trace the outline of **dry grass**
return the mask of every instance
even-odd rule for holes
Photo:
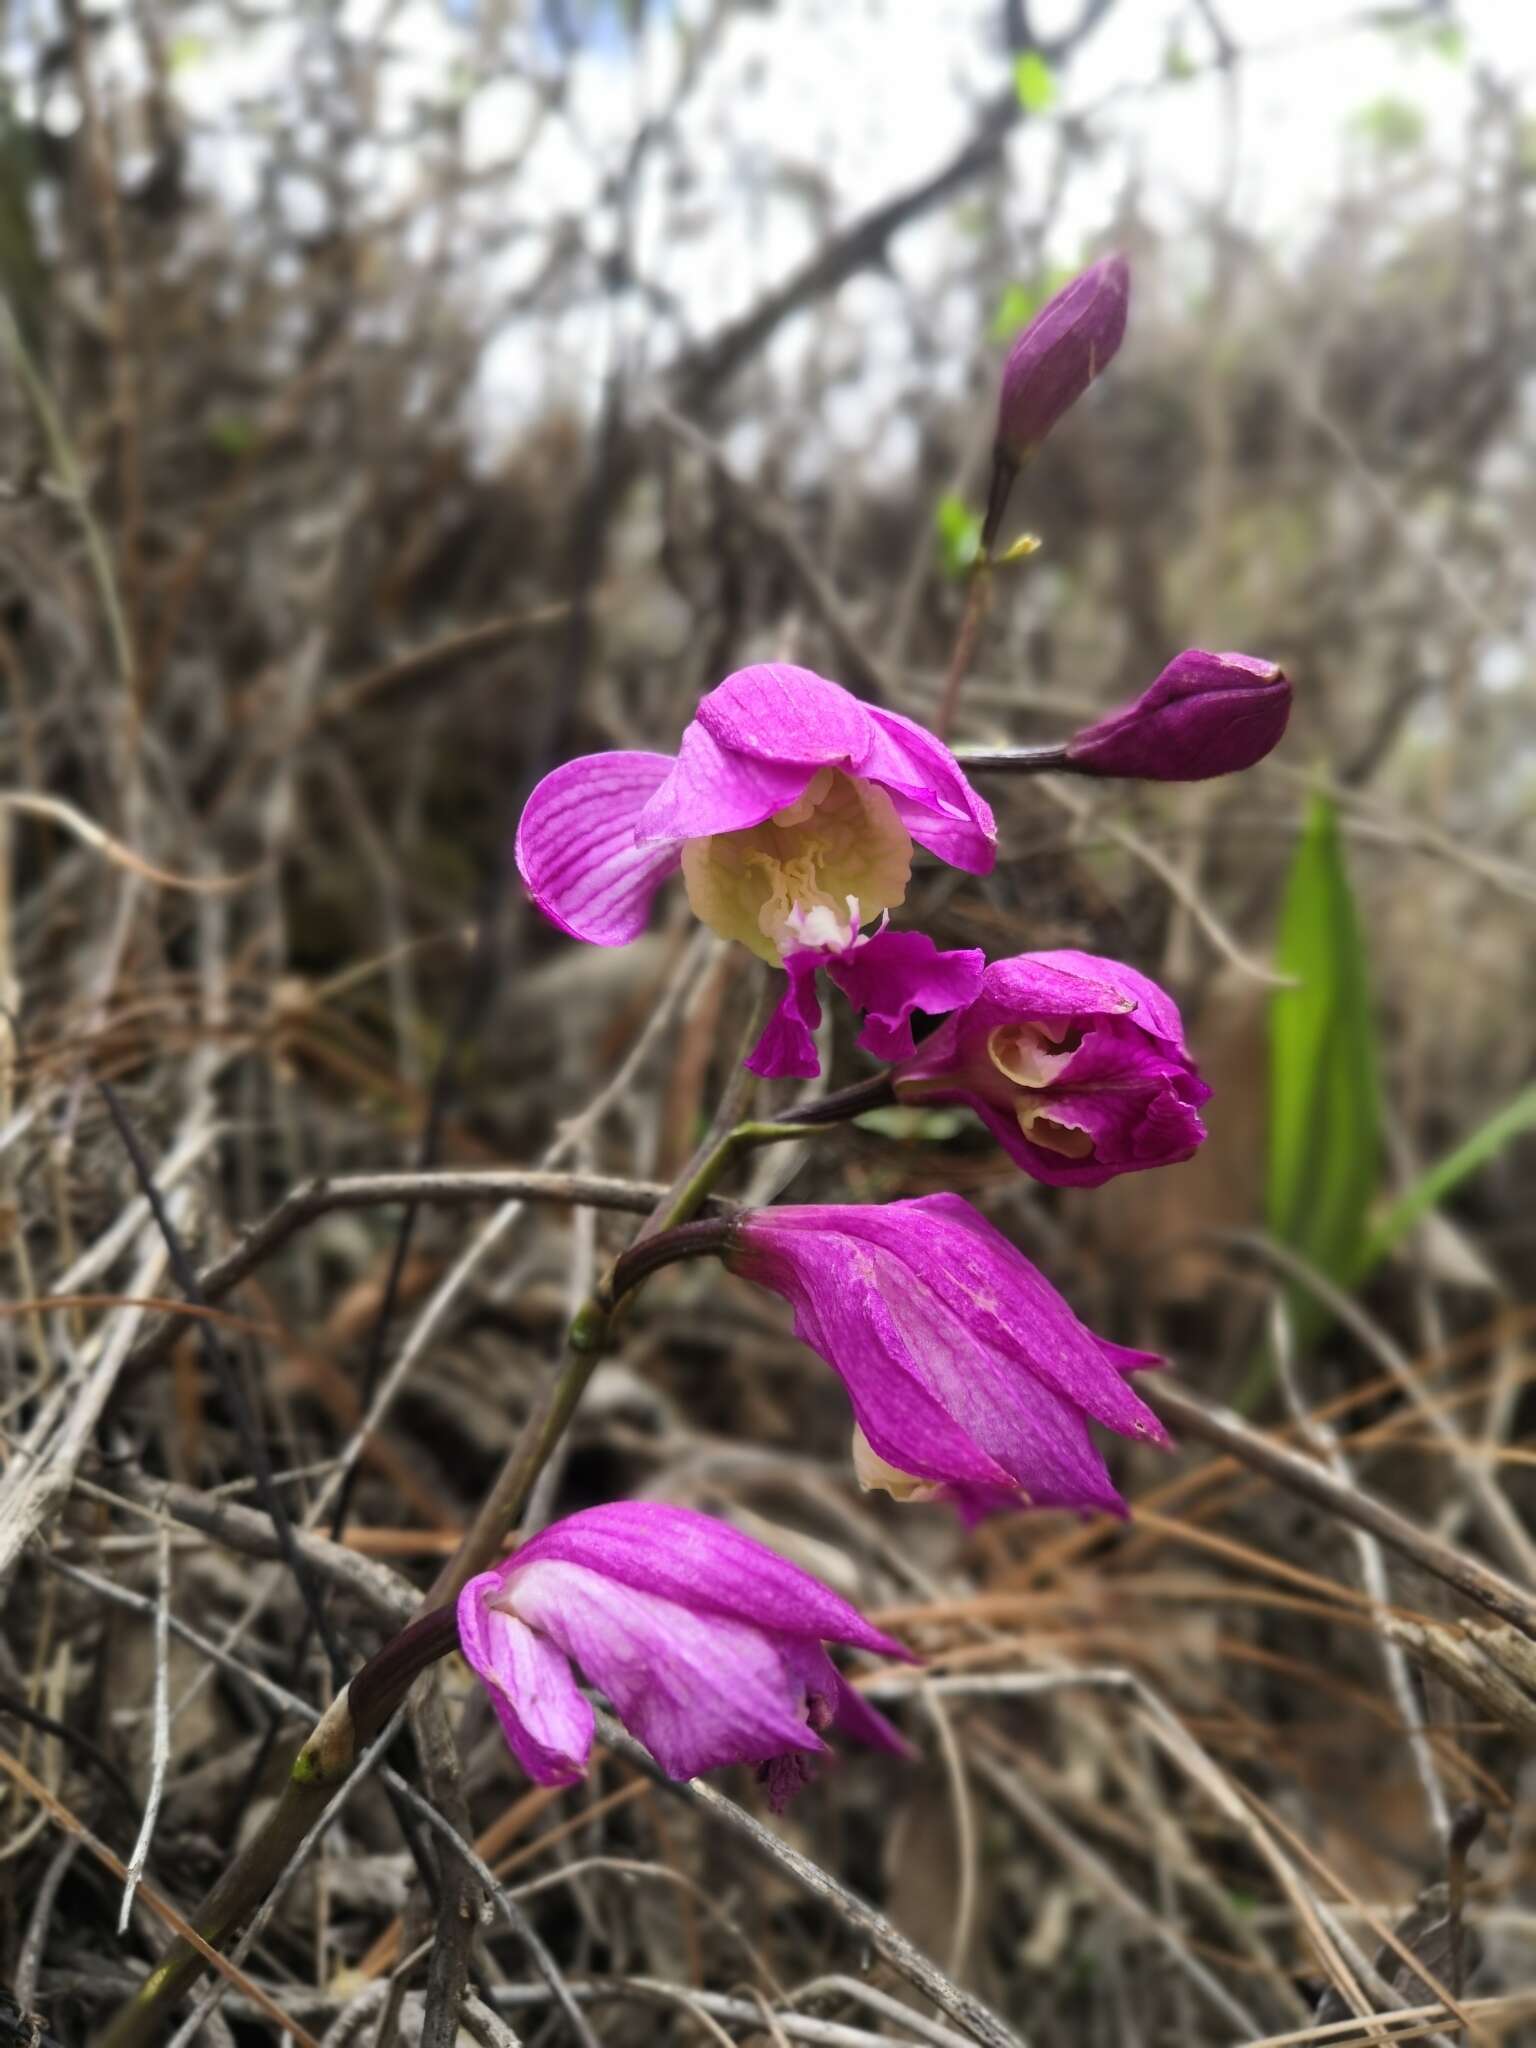
[[[325,2041],[671,2041],[1205,2044],[1532,2038],[1536,1914],[1527,1759],[1535,1715],[1528,1155],[1508,1153],[1302,1357],[1225,1438],[1199,1421],[1243,1389],[1288,1277],[1262,1242],[1263,1015],[1276,894],[1313,762],[1335,781],[1372,945],[1398,1181],[1504,1101],[1529,1070],[1530,703],[1479,689],[1479,660],[1516,628],[1529,462],[1487,459],[1515,426],[1529,258],[1497,210],[1381,191],[1371,201],[1409,255],[1365,277],[1322,226],[1312,275],[1287,288],[1255,256],[1212,322],[1148,318],[1113,390],[1043,457],[1025,508],[1050,545],[991,622],[960,712],[968,738],[1053,734],[1189,641],[1275,653],[1300,686],[1294,740],[1241,789],[1003,793],[995,877],[921,876],[917,910],[948,941],[1120,952],[1176,986],[1218,1091],[1198,1163],[1080,1198],[1027,1186],[970,1131],[939,1144],[854,1132],[761,1159],[731,1192],[876,1199],[957,1186],[1019,1239],[1096,1327],[1172,1353],[1187,1409],[1174,1462],[1129,1455],[1125,1526],[1021,1514],[976,1530],[855,1492],[842,1392],[761,1295],[687,1267],[648,1288],[535,1500],[539,1515],[639,1493],[726,1513],[831,1580],[925,1654],[921,1674],[860,1673],[923,1753],[918,1766],[848,1755],[768,1833],[752,1782],[664,1787],[611,1729],[584,1786],[530,1792],[462,1671],[447,1666],[201,1994],[201,2039]],[[153,6],[135,17],[155,92],[133,92],[77,12],[54,56],[87,111],[64,156],[29,187],[45,285],[17,307],[0,504],[0,1360],[0,1977],[67,2044],[99,2029],[261,1818],[308,1721],[405,1614],[458,1541],[550,1372],[564,1319],[686,1156],[733,1072],[748,977],[667,898],[653,934],[621,954],[577,949],[538,925],[506,881],[505,844],[523,789],[548,761],[595,745],[670,745],[698,692],[747,658],[791,654],[931,713],[960,603],[933,563],[933,500],[974,471],[972,421],[930,397],[917,343],[906,389],[924,444],[904,484],[814,462],[815,415],[762,370],[761,348],[799,310],[831,351],[849,338],[832,286],[883,256],[876,237],[766,315],[732,379],[702,345],[611,383],[602,420],[550,415],[492,462],[460,397],[495,324],[450,287],[472,258],[448,231],[421,257],[422,194],[305,239],[259,210],[236,234],[178,155],[183,128]],[[570,293],[601,295],[609,202],[592,221],[535,223],[549,258],[516,317],[553,333]],[[373,50],[317,115],[280,100],[269,131],[274,175],[335,145],[365,101]],[[423,1865],[491,1906],[463,1924],[471,1992],[444,2006]],[[113,1083],[208,1303],[191,1308],[99,1089]],[[329,1659],[259,1501],[259,1443],[334,1636]],[[457,230],[491,235],[452,152],[421,172]],[[1003,258],[957,237],[956,266],[984,308]],[[996,152],[952,188],[997,212]],[[1291,1446],[1330,1478],[1311,1489],[1254,1443]],[[1447,1846],[1469,1804],[1488,1816],[1466,1866]],[[135,182],[131,121],[146,123],[160,187]],[[726,451],[745,420],[771,451],[755,471]],[[1493,279],[1509,290],[1479,329],[1465,303]],[[216,1331],[234,1378],[213,1375],[198,1331]]]

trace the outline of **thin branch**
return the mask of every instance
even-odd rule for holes
[[[1322,1465],[1250,1426],[1232,1411],[1203,1404],[1165,1379],[1148,1389],[1154,1404],[1175,1430],[1207,1444],[1352,1525],[1367,1530],[1400,1555],[1536,1640],[1536,1601],[1513,1582],[1455,1546],[1447,1544],[1354,1482],[1345,1482]]]
[[[666,1777],[645,1748],[608,1713],[598,1712],[599,1735],[606,1746],[646,1773],[663,1789],[724,1826],[801,1889],[830,1909],[836,1918],[865,1937],[905,1980],[984,2048],[1026,2048],[1022,2038],[971,1993],[955,1983],[872,1906],[786,1842],[740,1806],[701,1781],[678,1783]]]
[[[163,1520],[158,1531],[155,1616],[153,1627],[154,1676],[152,1710],[151,1775],[140,1830],[129,1860],[117,1927],[119,1938],[127,1931],[135,1892],[143,1877],[163,1795],[170,1754],[169,1671],[169,1627],[171,1559],[168,1525]]]
[[[329,1213],[404,1203],[453,1208],[511,1201],[536,1201],[593,1207],[638,1215],[647,1215],[666,1191],[665,1184],[550,1171],[489,1169],[485,1170],[400,1171],[316,1179],[298,1186],[247,1232],[233,1249],[195,1275],[199,1291],[206,1301],[218,1301],[310,1224]],[[134,1373],[165,1358],[185,1327],[181,1318],[172,1316],[157,1324],[129,1355],[128,1370]]]

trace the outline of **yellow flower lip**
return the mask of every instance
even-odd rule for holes
[[[806,945],[844,951],[856,935],[859,919],[876,917],[903,902],[910,877],[912,843],[889,795],[877,785],[824,766],[814,774],[803,795],[757,826],[685,841],[681,867],[690,904],[700,920],[723,937],[740,941],[759,957],[776,965],[788,954]]]
[[[891,1464],[876,1453],[859,1425],[855,1424],[852,1435],[852,1459],[855,1475],[862,1490],[866,1492],[883,1491],[899,1502],[930,1502],[943,1498],[943,1485],[921,1479]]]
[[[1046,1025],[1036,1022],[1018,1022],[997,1026],[987,1037],[987,1053],[992,1064],[1006,1079],[1025,1089],[1047,1088],[1059,1076],[1081,1045],[1083,1033],[1067,1025],[1057,1038]]]
[[[987,1053],[993,1067],[1021,1092],[1012,1105],[1022,1136],[1031,1143],[1071,1160],[1085,1160],[1094,1155],[1094,1142],[1090,1133],[1049,1110],[1048,1092],[1082,1045],[1083,1032],[1067,1024],[1057,1033],[1041,1022],[1018,1022],[996,1027],[987,1038]]]
[[[1090,1133],[1078,1126],[1070,1124],[1048,1114],[1033,1102],[1022,1100],[1016,1105],[1016,1116],[1021,1133],[1028,1142],[1072,1160],[1085,1160],[1094,1155],[1094,1142]]]

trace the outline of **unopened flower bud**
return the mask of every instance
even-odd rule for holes
[[[1102,258],[1055,295],[1036,315],[1013,343],[1003,372],[997,430],[998,447],[1018,465],[1027,458],[1112,359],[1121,345],[1126,325],[1130,280],[1127,260],[1118,254]]]
[[[1130,281],[1127,259],[1116,253],[1099,260],[1052,297],[1017,337],[1008,355],[1002,377],[992,476],[981,544],[989,553],[998,534],[1015,475],[1051,430],[1113,358],[1124,338]]]
[[[1242,654],[1191,649],[1179,654],[1135,701],[1074,735],[1065,748],[1066,761],[1080,773],[1170,781],[1201,780],[1246,769],[1267,755],[1283,737],[1292,697],[1290,681],[1275,663]]]

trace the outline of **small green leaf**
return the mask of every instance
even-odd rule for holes
[[[991,339],[997,342],[1009,341],[1029,320],[1041,302],[1039,295],[1024,284],[1015,282],[1007,286],[1001,297],[990,327]]]
[[[1426,133],[1426,120],[1421,110],[1410,102],[1390,95],[1378,99],[1360,110],[1354,118],[1353,126],[1383,156],[1408,154],[1422,147]]]
[[[243,456],[254,444],[257,432],[254,425],[247,417],[231,414],[222,414],[211,421],[208,430],[210,441],[220,452],[233,458]]]
[[[1180,83],[1193,79],[1197,74],[1197,67],[1185,44],[1175,33],[1170,38],[1164,50],[1163,69],[1165,78],[1171,82]]]
[[[1443,60],[1453,64],[1460,64],[1465,60],[1467,49],[1466,31],[1453,21],[1428,26],[1426,33],[1426,47]]]
[[[1025,113],[1035,115],[1048,111],[1057,99],[1057,82],[1049,64],[1038,51],[1025,51],[1016,58],[1014,66],[1014,82],[1019,104]]]
[[[1536,1085],[1529,1086],[1480,1126],[1448,1155],[1429,1168],[1392,1204],[1373,1229],[1360,1257],[1360,1278],[1418,1222],[1465,1179],[1498,1154],[1514,1138],[1536,1128]]]
[[[997,341],[1009,340],[1028,323],[1047,301],[1072,280],[1077,273],[1074,268],[1051,265],[1044,268],[1035,284],[1015,281],[1005,289],[992,323],[992,338]]]
[[[170,39],[167,54],[167,69],[174,78],[204,62],[211,52],[208,39],[193,32],[180,32]]]
[[[867,1111],[856,1119],[857,1127],[890,1139],[904,1141],[945,1142],[957,1137],[967,1121],[961,1112],[944,1109],[927,1109],[914,1105],[894,1105]]]
[[[1367,1240],[1368,1212],[1377,1188],[1379,1136],[1375,1046],[1364,946],[1332,803],[1320,795],[1313,797],[1287,882],[1276,963],[1295,985],[1276,992],[1270,1013],[1271,1067],[1268,1220],[1273,1235],[1330,1278],[1348,1286],[1358,1275]],[[1312,1297],[1300,1294],[1293,1305],[1298,1334],[1309,1339],[1328,1318]]]
[[[958,494],[950,493],[940,500],[935,511],[935,526],[941,563],[945,574],[956,579],[964,577],[976,560],[980,544],[981,518]]]

